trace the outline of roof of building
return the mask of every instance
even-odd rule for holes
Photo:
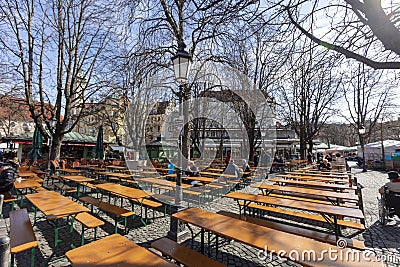
[[[5,118],[10,119],[16,121],[22,121],[33,122],[29,108],[26,102],[25,98],[6,95],[0,95],[0,118]],[[44,106],[49,118],[51,117],[51,110],[54,109],[51,104],[47,103]],[[37,109],[41,108],[41,103],[38,101],[34,101],[35,107]]]
[[[65,134],[63,139],[63,143],[74,144],[96,144],[97,138],[97,137],[85,135],[82,134],[77,132],[68,132],[70,133]],[[18,143],[30,144],[32,141],[33,137],[33,133],[25,133],[18,136],[9,137],[5,138],[2,139],[3,142],[12,140],[13,142]]]

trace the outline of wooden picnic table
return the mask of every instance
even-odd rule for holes
[[[268,205],[273,206],[277,206],[313,212],[320,214],[329,224],[333,224],[335,231],[336,235],[339,235],[340,231],[339,226],[337,222],[338,217],[345,217],[357,219],[364,220],[364,216],[361,210],[357,209],[339,206],[329,205],[311,202],[288,199],[278,198],[260,195],[249,194],[240,192],[230,192],[224,196],[238,201],[240,215],[242,212],[249,204],[254,203],[259,203]],[[333,216],[333,221],[326,217],[327,216]],[[241,201],[243,201],[243,208],[239,203]]]
[[[372,255],[370,259],[366,259],[359,255],[361,260],[339,260],[322,254],[335,249],[344,255],[341,259],[345,259],[345,255],[352,255],[363,252],[354,249],[346,248],[341,249],[335,246],[308,238],[262,226],[226,216],[195,208],[190,208],[174,214],[171,216],[183,222],[201,228],[201,250],[204,254],[204,236],[205,231],[214,233],[218,236],[222,236],[264,251],[266,249],[277,252],[282,250],[285,253],[279,256],[288,258],[291,251],[296,251],[300,255],[307,255],[311,251],[315,251],[316,257],[294,257],[292,260],[304,265],[321,267],[330,266],[342,267],[353,266],[382,266],[382,263],[378,262]]]
[[[33,172],[29,171],[19,171],[18,174],[19,177],[24,178],[33,178],[37,176],[37,174]]]
[[[130,174],[118,172],[98,172],[95,174],[99,175],[106,176],[109,181],[111,176],[118,179],[120,183],[123,179],[131,179],[135,176],[134,174]]]
[[[170,262],[150,251],[142,247],[125,237],[118,234],[113,234],[80,247],[76,248],[65,253],[66,256],[73,266],[76,267],[103,266],[140,267],[177,266]]]
[[[274,178],[270,178],[268,181],[283,185],[287,184],[292,185],[299,186],[316,188],[320,188],[326,190],[326,189],[331,190],[337,190],[341,191],[346,190],[356,190],[350,185],[346,185],[330,183],[321,182],[309,181],[303,181],[287,179]]]
[[[200,172],[201,175],[215,177],[233,178],[238,178],[234,175],[221,173],[216,173],[204,171]]]
[[[81,175],[64,175],[66,176],[61,176],[61,179],[65,181],[71,181],[76,183],[77,187],[77,195],[79,198],[80,194],[80,185],[82,184],[89,183],[95,180],[96,179],[86,177]]]
[[[183,180],[199,181],[206,184],[210,183],[216,180],[214,179],[216,178],[208,177],[196,176],[192,176],[182,175],[181,178]],[[173,174],[168,174],[164,176],[173,180],[176,180],[177,175],[175,173]],[[217,174],[215,174],[218,176],[221,176]]]
[[[30,192],[29,193],[34,193],[32,192],[41,187],[41,185],[40,183],[33,179],[23,179],[20,181],[15,181],[14,184],[15,190],[16,188],[17,199],[20,198],[20,205],[22,208],[23,204],[23,195],[27,195],[29,189]]]
[[[283,186],[267,184],[257,184],[251,186],[259,189],[263,191],[263,195],[268,195],[273,192],[297,193],[317,197],[324,197],[329,200],[334,199],[335,203],[339,205],[341,201],[347,200],[354,201],[359,201],[358,197],[356,194],[348,192],[342,193],[331,191],[320,190],[316,189],[306,188],[287,186]]]
[[[68,175],[82,173],[82,170],[80,170],[65,168],[67,169],[59,169],[59,171],[65,173],[70,174]]]
[[[42,186],[39,183],[33,179],[23,179],[20,181],[15,181],[14,184],[15,189],[21,190],[22,189],[31,189],[35,190],[37,188]]]
[[[292,172],[286,172],[286,174],[297,175],[304,175],[304,173],[305,173],[310,176],[326,177],[329,178],[346,179],[350,178],[348,174],[329,173],[314,173],[298,171],[294,171]]]
[[[171,189],[174,189],[176,187],[176,183],[171,181],[160,179],[154,178],[148,177],[150,178],[142,178],[138,180],[140,182],[145,182],[150,184],[151,186],[151,192],[152,190],[152,185],[154,184],[164,186],[171,187]],[[185,184],[181,184],[182,188],[192,187],[190,186],[192,185]]]
[[[71,181],[78,183],[89,182],[93,181],[94,180],[93,178],[89,178],[81,175],[63,175],[65,176],[60,176],[62,180]]]
[[[106,171],[106,168],[98,167],[94,166],[92,167],[87,167],[88,170],[95,172]]]
[[[108,192],[116,196],[135,201],[135,202],[140,204],[141,211],[142,211],[144,199],[150,196],[155,195],[151,192],[148,192],[140,189],[124,186],[119,184],[111,183],[105,183],[103,184],[99,184],[95,185],[97,189],[103,190]],[[141,213],[141,222],[145,225],[147,224],[146,223],[143,219],[143,215]],[[147,217],[147,211],[146,213],[146,219]],[[122,202],[121,200],[121,204],[122,206]]]
[[[98,167],[98,165],[97,164],[89,165],[91,164],[86,164],[84,165],[72,166],[73,169],[87,170],[91,170],[89,169],[93,167]]]
[[[142,190],[113,183],[103,183],[105,184],[100,184],[96,185],[96,188],[109,192],[112,194],[120,196],[127,199],[133,199],[135,200],[142,199],[149,196],[153,195],[153,193]]]
[[[346,174],[347,176],[351,175],[351,173],[345,172],[339,172],[335,170],[326,170],[308,169],[299,169],[295,171],[299,173],[313,173],[325,175],[336,175],[343,176],[343,178],[346,178]]]
[[[59,239],[59,230],[58,219],[59,219],[71,216],[73,219],[78,213],[90,211],[88,208],[76,202],[53,191],[43,191],[33,194],[27,194],[26,197],[32,204],[34,207],[34,225],[36,222],[36,214],[38,209],[45,215],[48,220],[54,221],[54,250],[52,255],[54,254],[58,245],[62,240]]]
[[[286,174],[279,174],[275,176],[278,177],[280,177],[286,179],[304,180],[309,181],[315,181],[332,183],[343,184],[349,184],[349,181],[345,179],[341,179],[324,177],[310,175],[304,174],[300,175]]]
[[[123,171],[127,169],[127,167],[123,166],[108,165],[107,167],[106,165],[106,169],[110,169],[119,171]]]
[[[221,173],[225,170],[221,168],[209,168],[207,169],[206,170],[206,171],[211,172],[216,172]]]

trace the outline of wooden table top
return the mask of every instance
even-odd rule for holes
[[[89,178],[81,175],[68,175],[64,176],[61,176],[61,179],[66,180],[77,182],[90,182],[94,180],[93,178]]]
[[[98,165],[96,164],[87,164],[85,165],[79,165],[75,167],[72,168],[85,168],[98,167]]]
[[[104,171],[107,169],[105,168],[97,167],[93,166],[95,167],[87,167],[88,170],[97,171]]]
[[[62,172],[71,173],[81,173],[82,171],[81,170],[71,169],[61,169]]]
[[[147,175],[158,175],[160,174],[156,171],[141,171],[140,174]]]
[[[308,170],[299,170],[293,171],[294,174],[301,173],[308,173],[318,175],[331,177],[338,178],[344,178],[344,179],[348,178],[351,173],[345,172],[340,172],[336,170],[324,170],[310,169]]]
[[[339,192],[322,190],[308,188],[304,188],[291,186],[283,186],[267,184],[257,184],[251,186],[263,190],[269,190],[286,192],[303,194],[317,196],[321,196],[331,198],[335,198],[341,200],[351,200],[358,201],[358,197],[356,194],[348,192],[342,192],[344,193]]]
[[[38,175],[37,174],[29,171],[19,171],[18,174],[19,177],[24,178],[34,177]]]
[[[98,171],[100,172],[96,172],[96,174],[101,175],[107,175],[105,176],[112,174],[113,174],[113,172],[105,171]]]
[[[139,182],[141,181],[150,183],[159,185],[163,185],[173,187],[173,188],[176,187],[176,183],[171,181],[161,179],[153,178],[142,178],[138,180]],[[192,186],[187,184],[182,184],[182,186],[183,188],[190,187]]]
[[[203,175],[217,177],[221,177],[232,178],[236,178],[236,176],[234,175],[226,174],[222,173],[221,175],[221,173],[205,172],[200,172],[201,175]]]
[[[330,251],[334,249],[342,251],[346,255],[351,255],[357,251],[349,248],[340,249],[336,246],[314,240],[309,238],[288,233],[240,220],[196,208],[190,208],[172,215],[175,218],[182,221],[196,226],[219,235],[248,245],[263,250],[265,249],[277,251],[283,250],[287,253],[292,251],[296,251],[301,255],[308,255],[306,251],[315,251],[317,256],[317,260],[299,257],[296,261],[307,266],[335,266],[339,267],[352,266],[382,266],[382,263],[374,262],[377,260],[371,256],[371,263],[365,259],[360,254],[360,261],[345,261],[335,260],[331,257],[321,257],[323,251]],[[280,256],[285,258],[285,255]]]
[[[14,183],[14,187],[17,189],[25,189],[30,188],[34,189],[42,186],[36,181],[32,179],[22,179],[20,182],[16,181]]]
[[[65,254],[68,259],[74,267],[105,266],[117,266],[121,267],[134,266],[140,267],[173,266],[177,266],[142,247],[125,237],[118,234],[112,234],[114,235],[107,236],[101,239],[71,250]]]
[[[123,166],[107,165],[109,166],[106,166],[106,168],[118,170],[125,170],[128,168],[124,166]]]
[[[97,172],[95,173],[99,175],[103,175],[107,176],[120,178],[124,179],[134,177],[134,175],[132,174],[122,173],[118,172],[114,172],[100,171],[102,172]]]
[[[216,178],[205,177],[189,176],[182,176],[182,179],[194,181],[199,181],[205,183],[210,183],[216,180],[214,179]]]
[[[138,199],[150,196],[153,194],[149,192],[148,192],[138,189],[125,186],[119,184],[111,183],[103,183],[105,184],[100,184],[96,185],[96,188],[107,191],[113,194],[119,195],[128,199]]]
[[[133,174],[119,173],[112,172],[105,175],[107,175],[107,176],[120,178],[121,180],[121,178],[124,179],[130,178],[134,176]]]
[[[184,179],[194,181],[199,181],[205,183],[210,183],[216,180],[215,179],[215,178],[206,177],[196,176],[190,176],[182,175],[181,178]],[[177,175],[175,174],[168,174],[164,176],[167,177],[169,177],[173,179],[176,179]],[[220,176],[221,175],[215,174],[216,175]]]
[[[304,174],[300,175],[286,174],[279,174],[275,176],[285,178],[299,180],[305,180],[316,181],[327,182],[345,184],[349,184],[349,181],[345,179],[341,179],[324,177],[310,175]]]
[[[291,172],[287,172],[287,174],[298,175],[304,175],[304,173],[305,173],[310,176],[326,177],[330,178],[347,179],[349,178],[348,174],[329,173],[318,173],[306,172],[295,171]]]
[[[279,183],[283,183],[288,184],[299,185],[307,187],[316,187],[333,189],[346,190],[352,189],[349,185],[345,185],[329,183],[312,181],[304,181],[285,179],[275,178],[271,178],[267,180],[272,182]]]
[[[242,200],[259,203],[284,207],[296,209],[303,210],[335,216],[342,216],[352,218],[360,219],[364,219],[364,216],[361,210],[347,207],[325,204],[303,201],[288,199],[279,198],[238,192],[230,192],[224,196],[230,198],[237,200]]]
[[[224,170],[225,169],[217,168],[209,168],[205,171],[217,172],[222,173]]]
[[[56,192],[52,191],[45,191],[33,194],[27,194],[26,197],[29,201],[46,215],[48,219],[55,219],[60,217],[64,217],[82,212],[86,212],[90,210],[84,206],[77,203],[68,198],[63,196]]]

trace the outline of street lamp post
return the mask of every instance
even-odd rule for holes
[[[359,130],[360,138],[361,147],[362,151],[363,162],[362,163],[363,167],[362,165],[362,172],[367,172],[365,159],[365,152],[364,139],[365,131],[366,133],[364,125],[361,125],[358,130]]]
[[[181,179],[182,171],[182,133],[184,124],[183,115],[183,88],[187,81],[192,59],[189,53],[185,51],[186,45],[182,40],[178,45],[178,50],[176,54],[172,58],[174,72],[176,81],[179,83],[179,121],[182,122],[182,129],[179,134],[178,145],[178,149],[181,151],[178,151],[178,166],[176,169],[177,178],[176,176],[175,204],[172,208],[171,214],[178,212],[182,207],[182,177]],[[168,233],[168,237],[173,240],[177,241],[179,232],[179,221],[171,216],[170,225],[170,229]]]
[[[50,175],[51,171],[51,154],[53,139],[53,134],[52,132],[55,127],[57,122],[56,118],[52,117],[49,121],[49,128],[50,126],[49,133],[50,137],[49,144],[48,167],[48,175]]]

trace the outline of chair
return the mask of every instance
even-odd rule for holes
[[[400,218],[400,193],[391,191],[385,186],[384,194],[383,194],[381,199],[379,201],[379,219],[382,224],[382,225],[386,225],[387,221],[388,221],[389,217],[394,217],[392,216],[396,215]]]

